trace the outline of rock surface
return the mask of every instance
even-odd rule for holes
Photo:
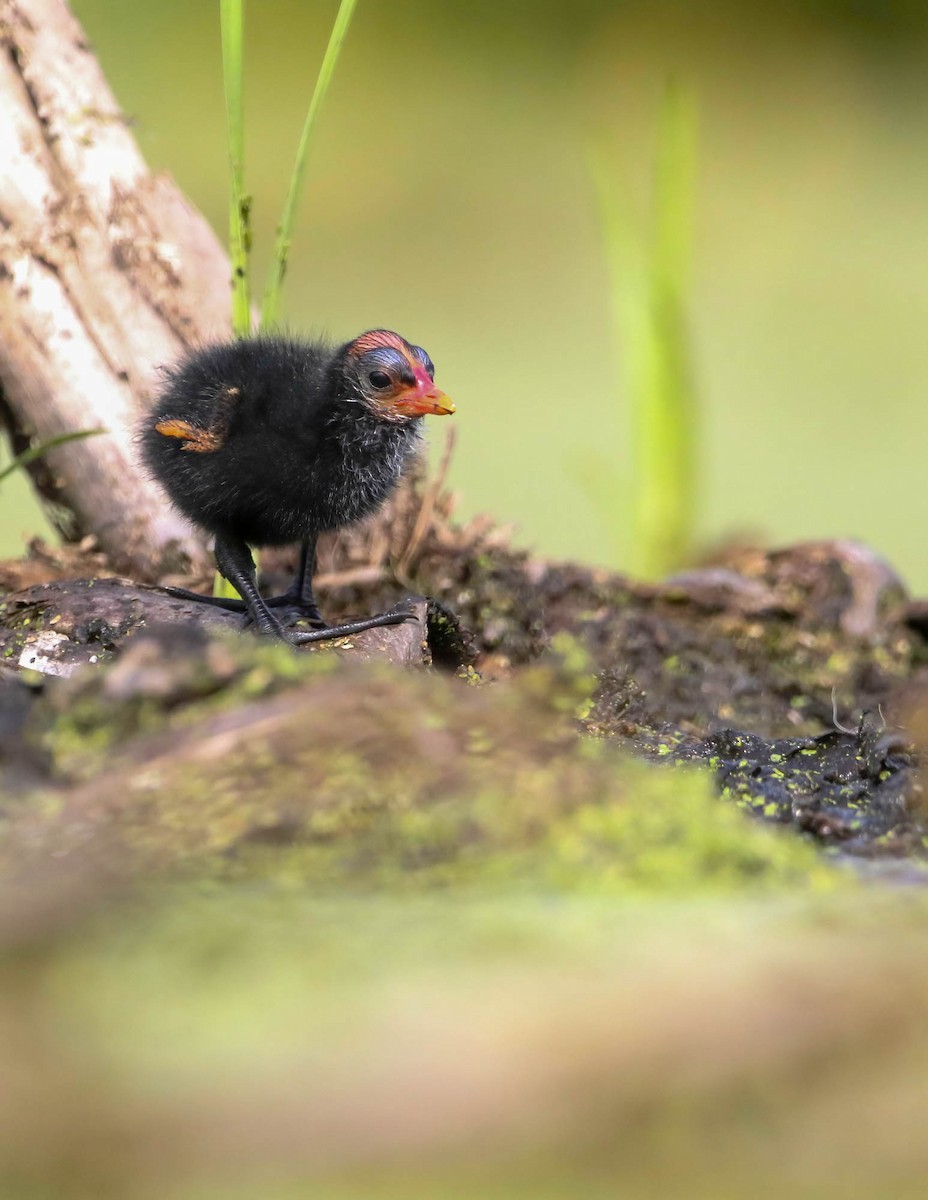
[[[81,667],[109,661],[141,630],[153,626],[173,626],[190,630],[245,632],[246,624],[243,615],[176,597],[158,587],[134,584],[115,577],[43,583],[5,596],[0,603],[0,657],[9,667],[68,677]],[[411,667],[430,665],[429,628],[452,619],[447,615],[440,617],[438,608],[421,596],[406,600],[411,619],[398,625],[369,629],[355,636],[298,648],[300,653],[320,653],[332,650],[367,661],[380,659]],[[443,645],[448,637],[442,629],[437,635]]]

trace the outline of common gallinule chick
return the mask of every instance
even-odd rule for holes
[[[316,605],[312,585],[317,535],[355,522],[375,511],[393,490],[418,442],[423,414],[452,414],[455,405],[434,385],[434,367],[427,353],[391,331],[371,330],[333,351],[321,344],[275,336],[257,336],[197,349],[171,370],[163,390],[141,428],[144,461],[176,505],[190,519],[214,536],[217,567],[243,598],[240,602],[169,588],[173,594],[247,612],[259,632],[300,644],[333,638],[408,619],[408,612],[396,611],[338,626],[326,626]],[[272,546],[302,542],[300,565],[290,590],[267,601],[259,593],[250,546]],[[291,607],[317,627],[287,638],[273,607]]]

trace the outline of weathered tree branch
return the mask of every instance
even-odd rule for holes
[[[80,27],[63,0],[0,0],[0,141],[6,159],[0,177],[0,377],[4,410],[15,445],[77,429],[103,427],[107,433],[56,449],[34,476],[60,530],[70,538],[93,532],[115,566],[143,578],[205,561],[203,545],[137,468],[132,429],[162,367],[191,343],[229,333],[229,263],[211,228],[167,178],[149,173]]]

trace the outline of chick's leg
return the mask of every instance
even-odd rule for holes
[[[310,643],[348,637],[372,628],[396,625],[409,620],[417,621],[415,614],[404,606],[399,606],[394,610],[371,617],[301,633],[297,632],[287,635],[289,641],[294,645],[302,645]]]
[[[240,539],[225,535],[218,535],[215,541],[215,554],[218,571],[236,588],[242,598],[245,609],[260,634],[285,640],[285,635],[281,624],[272,613],[258,590],[254,560],[246,543]]]
[[[233,537],[216,536],[215,554],[218,570],[236,589],[243,599],[237,600],[206,596],[178,588],[165,588],[170,594],[234,611],[245,611],[259,633],[301,645],[352,636],[368,629],[399,624],[417,618],[404,605],[372,617],[331,626],[325,624],[316,605],[312,588],[312,577],[315,558],[315,540],[308,540],[303,546],[298,569],[292,585],[285,594],[265,600],[261,597],[257,585],[254,560],[246,543]],[[272,611],[271,607],[295,610],[295,614],[313,622],[317,627],[307,631],[286,631]]]
[[[293,611],[293,615],[307,620],[318,629],[326,629],[326,624],[318,608],[313,591],[312,582],[315,569],[316,549],[316,538],[314,536],[306,539],[302,545],[298,567],[292,583],[285,593],[268,599],[268,607],[281,607]]]
[[[315,565],[316,538],[312,537],[303,543],[298,566],[293,581],[287,591],[279,595],[267,598],[265,602],[269,608],[291,608],[293,616],[305,619],[317,628],[326,628],[326,623],[322,617],[314,597],[312,582]],[[243,599],[206,595],[178,587],[168,586],[163,589],[176,598],[199,602],[229,611],[250,612],[248,606]],[[217,540],[217,563],[218,559],[218,544]]]
[[[247,544],[239,539],[217,535],[215,547],[217,566],[220,572],[239,591],[251,619],[259,633],[289,641],[293,646],[350,636],[371,628],[398,624],[415,617],[408,609],[402,608],[369,618],[305,632],[286,633],[258,591],[254,561]],[[311,551],[306,557],[311,565],[312,557]],[[309,594],[311,600],[311,584]]]
[[[315,627],[311,632],[291,632],[287,635],[293,644],[298,645],[350,636],[372,628],[395,625],[416,617],[403,607],[372,617],[330,626],[322,618],[315,601],[312,585],[316,554],[316,537],[310,537],[303,543],[297,571],[290,588],[281,596],[270,599],[267,604],[286,607],[312,622]]]

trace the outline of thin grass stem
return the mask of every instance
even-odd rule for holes
[[[295,216],[302,189],[304,175],[317,124],[317,118],[333,75],[340,51],[348,31],[357,0],[341,0],[304,122],[291,176],[288,192],[277,232],[273,257],[262,304],[261,324],[264,329],[278,322],[283,281],[286,274]]]
[[[0,484],[16,470],[23,468],[45,455],[49,451],[59,446],[70,442],[105,433],[105,428],[76,431],[56,436],[45,441],[22,452],[0,470]]]
[[[230,180],[229,203],[229,248],[232,271],[232,326],[236,337],[247,336],[251,330],[249,256],[251,244],[250,217],[251,198],[244,191],[244,127],[243,70],[244,0],[220,0],[220,13],[224,85],[227,115]]]
[[[626,375],[633,468],[633,493],[629,502],[633,531],[633,568],[648,578],[661,577],[683,564],[692,548],[696,510],[696,400],[686,316],[690,261],[695,140],[695,107],[690,97],[671,83],[664,92],[659,122],[650,229],[643,235],[631,214],[627,190],[601,146],[594,146],[592,173],[597,196],[611,286],[610,297],[616,341]]]
[[[642,493],[641,525],[644,545],[651,548],[643,567],[648,573],[663,574],[683,564],[693,545],[696,508],[696,398],[686,312],[690,270],[695,141],[695,110],[691,98],[672,82],[665,91],[660,116],[654,190],[654,208],[650,266],[650,315],[654,358],[650,368],[653,396],[647,432],[642,449],[644,467],[651,484]]]

